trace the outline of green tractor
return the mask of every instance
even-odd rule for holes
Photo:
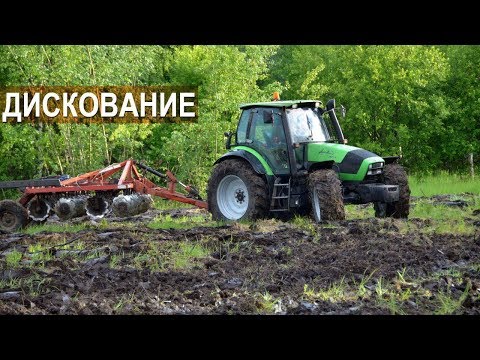
[[[217,160],[208,183],[208,207],[215,220],[252,220],[275,216],[284,218],[296,213],[303,215],[311,214],[316,222],[345,219],[344,204],[360,204],[373,203],[376,217],[408,218],[410,192],[407,175],[396,156],[382,157],[366,150],[347,145],[335,111],[335,100],[331,99],[323,109],[321,101],[310,100],[278,101],[244,104],[240,106],[242,110],[236,133],[226,133],[226,147],[229,151]]]

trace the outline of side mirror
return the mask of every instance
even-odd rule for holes
[[[226,132],[225,131],[224,136],[227,138],[225,144],[226,149],[230,149],[231,147],[231,140],[233,133],[231,132]]]
[[[331,99],[327,102],[326,107],[327,111],[331,110],[335,108],[335,99]]]
[[[268,110],[264,110],[263,113],[263,119],[265,124],[269,123],[273,123],[274,119],[274,117],[273,110],[269,111]]]

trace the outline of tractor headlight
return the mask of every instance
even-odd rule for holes
[[[373,163],[369,164],[368,168],[367,175],[378,175],[382,173],[384,164],[383,162],[375,162],[377,163]]]

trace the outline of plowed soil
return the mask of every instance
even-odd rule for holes
[[[318,225],[311,224],[309,230],[291,223],[271,220],[248,225],[230,224],[214,227],[201,226],[188,229],[149,229],[143,221],[136,221],[131,228],[121,227],[122,222],[99,226],[73,233],[0,234],[0,314],[299,314],[390,314],[394,313],[417,314],[434,313],[444,306],[443,301],[452,301],[455,314],[480,314],[480,227],[473,235],[441,234],[432,229],[429,220],[408,219],[409,228],[405,230],[405,221],[394,219],[373,219],[349,220]],[[180,215],[176,209],[168,213],[174,217]],[[20,260],[15,261],[12,252],[19,253]],[[474,214],[473,219],[480,220],[480,214]]]

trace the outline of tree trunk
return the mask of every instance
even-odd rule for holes
[[[470,153],[469,156],[470,170],[472,179],[474,179],[474,164],[473,153]]]

